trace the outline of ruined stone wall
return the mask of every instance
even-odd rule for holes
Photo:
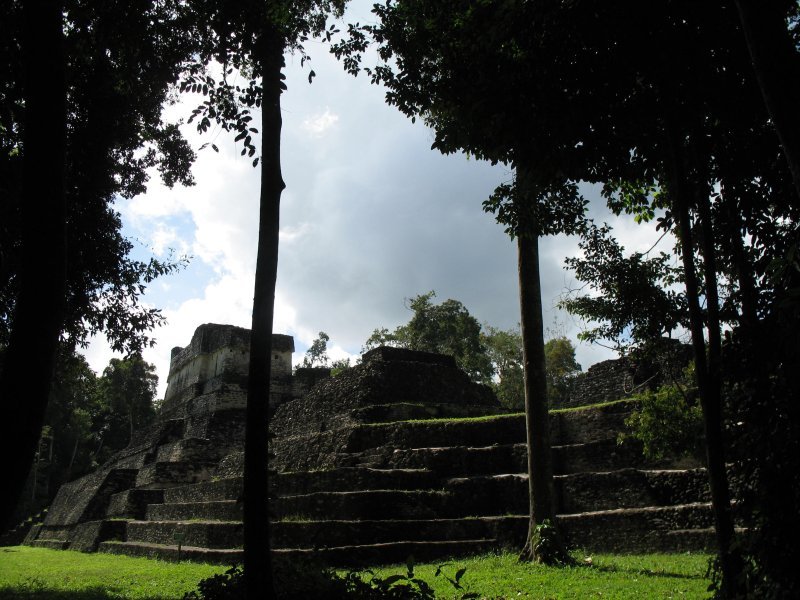
[[[60,528],[71,529],[92,519],[101,519],[108,513],[112,497],[127,490],[165,487],[172,469],[176,474],[175,481],[182,481],[189,477],[202,481],[210,477],[212,468],[227,454],[241,450],[244,439],[247,380],[249,365],[249,330],[228,325],[205,324],[197,328],[189,345],[173,349],[167,390],[160,414],[155,422],[134,432],[131,443],[94,472],[61,487],[50,508],[44,526],[52,534]],[[277,405],[292,398],[291,357],[294,347],[291,336],[273,334],[271,395],[269,403]]]
[[[430,405],[479,406],[487,410],[499,410],[499,404],[490,387],[472,382],[466,374],[457,367],[452,357],[429,353],[381,346],[363,355],[361,364],[345,370],[334,378],[324,378],[306,394],[278,408],[272,424],[274,433],[279,436],[321,432],[363,421],[365,410],[374,412],[380,407],[403,405]]]
[[[183,348],[179,347],[173,348],[167,389],[162,407],[162,413],[166,416],[176,416],[191,412],[227,409],[245,406],[246,386],[249,364],[250,330],[228,325],[205,324],[198,327],[189,345]],[[273,334],[272,345],[272,360],[271,404],[278,404],[290,398],[292,393],[291,370],[291,360],[294,344],[291,336]],[[224,396],[223,406],[212,400],[219,400]]]
[[[598,362],[583,373],[578,374],[572,382],[568,398],[560,403],[553,402],[552,408],[561,408],[583,406],[630,397],[647,389],[655,389],[662,385],[669,384],[676,378],[680,377],[683,370],[693,358],[692,347],[675,340],[666,338],[653,343],[649,348],[632,352],[630,356]]]

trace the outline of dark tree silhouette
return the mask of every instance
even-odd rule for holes
[[[797,4],[793,2],[759,2],[755,0],[735,0],[755,73],[767,108],[780,141],[793,178],[798,199],[800,199],[800,115],[796,109],[800,104],[800,54],[786,24],[787,17],[792,17],[796,25],[799,17]]]
[[[14,309],[14,324],[5,353],[0,383],[0,406],[7,415],[0,430],[0,452],[9,457],[5,491],[0,497],[0,527],[4,526],[13,512],[31,466],[44,418],[62,322],[66,281],[66,213],[64,187],[66,119],[66,92],[64,72],[62,5],[58,0],[49,0],[41,3],[24,3],[22,14],[25,118],[22,190],[22,262],[19,274],[19,293]]]
[[[136,351],[151,341],[147,332],[162,320],[159,311],[141,306],[138,301],[147,283],[179,266],[169,261],[138,262],[128,257],[132,244],[120,235],[121,221],[111,205],[117,195],[129,197],[145,191],[148,169],[157,167],[166,183],[191,183],[188,169],[194,155],[175,127],[161,122],[162,105],[191,48],[177,2],[99,3],[82,0],[69,0],[56,4],[45,2],[40,23],[29,2],[7,2],[0,9],[3,35],[0,54],[5,76],[0,84],[0,191],[3,196],[0,231],[0,344],[6,351],[2,401],[20,421],[7,420],[0,424],[0,439],[22,457],[8,484],[0,517],[4,522],[18,494],[41,427],[52,369],[52,352],[59,337],[69,346],[85,344],[91,333],[103,332],[116,350]]]

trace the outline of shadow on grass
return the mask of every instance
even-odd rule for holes
[[[33,583],[16,587],[8,586],[0,587],[0,600],[108,600],[112,599],[119,600],[121,590],[95,587],[72,591],[66,590],[48,589],[43,586]],[[163,596],[153,596],[151,597],[139,597],[143,600],[169,600]]]
[[[576,566],[580,568],[584,568],[607,573],[617,573],[627,575],[633,575],[691,580],[705,580],[706,576],[699,574],[692,574],[674,573],[663,571],[655,571],[648,569],[623,568],[613,565],[606,565],[584,564],[580,563]]]

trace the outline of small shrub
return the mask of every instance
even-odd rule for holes
[[[222,574],[217,574],[202,580],[198,584],[198,590],[188,592],[183,596],[183,600],[232,600],[245,597],[244,581],[242,569],[238,565],[234,565]]]
[[[626,426],[632,431],[628,434],[621,434],[618,439],[618,443],[629,437],[639,440],[643,445],[643,453],[648,458],[657,460],[669,457],[677,458],[702,454],[703,424],[702,410],[692,388],[676,385],[661,386],[657,391],[648,391],[635,397],[640,406],[625,421]],[[688,381],[692,373],[688,368],[685,377]]]
[[[341,574],[308,561],[279,561],[275,566],[273,575],[280,600],[304,600],[308,598],[324,598],[328,600],[435,600],[433,588],[424,580],[415,575],[413,561],[408,561],[406,574],[396,574],[380,577],[371,571],[351,571]],[[198,590],[186,593],[182,600],[238,600],[245,597],[244,576],[242,567],[235,565],[222,574],[218,574],[198,582]],[[444,570],[445,564],[437,568],[435,576],[441,576],[448,580],[456,590],[465,591],[460,581],[466,571],[465,567],[459,569],[452,578],[446,575]],[[462,593],[461,600],[477,598],[477,593]]]

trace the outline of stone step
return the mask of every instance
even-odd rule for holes
[[[443,475],[460,475],[497,474],[527,472],[527,449],[524,443],[512,444],[497,444],[483,447],[467,446],[434,447],[403,449],[397,449],[385,456],[385,462],[393,468],[418,468],[427,469]],[[655,461],[644,458],[638,444],[629,439],[620,445],[616,439],[605,439],[592,442],[557,446],[552,446],[554,474],[568,474],[586,472],[604,472],[632,468],[644,469],[653,468],[691,468],[700,466],[697,460],[688,459],[678,462],[670,460]]]
[[[335,520],[277,521],[272,524],[274,548],[318,548],[357,545],[384,544],[400,540],[411,541],[461,540],[499,538],[509,527],[506,516],[462,519],[427,519]]]
[[[460,516],[451,514],[456,508],[449,495],[439,491],[413,490],[368,490],[347,492],[317,492],[309,494],[279,497],[273,501],[272,506],[276,519],[324,519],[343,520],[360,519],[369,520],[392,519],[431,519],[439,517]]]
[[[616,438],[619,433],[626,430],[625,420],[639,403],[628,400],[623,400],[604,404],[571,409],[551,411],[550,416],[551,439],[554,445],[561,445],[591,442],[611,438]]]
[[[195,484],[172,487],[164,491],[164,503],[178,503],[229,500],[237,500],[242,496],[243,482],[242,476],[201,482]]]
[[[698,468],[702,466],[698,460],[691,458],[682,459],[677,461],[671,459],[653,460],[646,458],[642,452],[641,444],[629,438],[620,444],[615,438],[608,438],[585,443],[553,446],[553,469],[555,474],[565,474],[618,471],[625,469],[677,469]]]
[[[414,468],[431,470],[441,475],[510,473],[527,472],[527,457],[525,444],[499,444],[483,447],[463,446],[430,447],[407,449],[397,449],[385,459],[394,468]]]
[[[160,503],[164,501],[164,489],[143,489],[135,488],[114,494],[110,498],[109,504],[106,510],[106,516],[110,518],[127,518],[140,519],[144,517],[148,505]]]
[[[557,512],[566,514],[620,508],[637,508],[709,501],[707,476],[704,469],[684,470],[646,470],[627,469],[604,473],[585,473],[554,476]],[[528,485],[526,473],[452,478],[446,482],[445,490],[459,499],[467,514],[510,514],[525,513],[528,509]]]
[[[128,448],[136,447],[142,445],[149,446],[156,444],[166,444],[180,439],[184,436],[185,426],[185,419],[181,417],[176,418],[159,420],[143,428],[135,430],[131,441]]]
[[[215,461],[219,459],[219,449],[212,444],[209,440],[205,438],[189,437],[162,445],[158,447],[155,458],[156,462],[192,462]]]
[[[177,545],[156,544],[143,542],[132,542],[106,541],[99,544],[98,551],[105,553],[145,557],[171,561],[184,560],[215,564],[224,564],[228,565],[242,562],[242,549],[215,549],[187,546],[181,546],[180,551]]]
[[[554,481],[559,513],[576,513],[617,508],[641,508],[653,506],[667,506],[710,501],[708,478],[705,468],[693,469],[625,469],[607,472],[579,473],[555,476]]]
[[[705,552],[710,554],[716,553],[718,547],[716,537],[716,531],[712,528],[705,528],[701,529],[682,529],[667,531],[658,540],[662,552]]]
[[[322,471],[280,472],[275,477],[275,493],[279,495],[292,495],[310,493],[318,491],[349,491],[379,489],[427,489],[441,487],[441,479],[437,474],[425,469],[378,469],[359,467],[344,467]],[[234,477],[163,489],[164,502],[173,503],[221,500],[237,500],[241,498],[243,481],[241,477]]]
[[[70,526],[50,526],[39,524],[33,527],[30,534],[26,540],[29,541],[40,539],[51,540],[68,540],[73,528]]]
[[[128,521],[125,541],[169,545],[177,544],[177,536],[180,536],[182,545],[193,547],[220,549],[241,548],[243,543],[242,521],[193,521],[187,522],[165,521]]]
[[[400,541],[383,544],[355,545],[314,549],[274,549],[274,556],[290,560],[314,559],[332,567],[365,567],[386,564],[406,563],[411,557],[417,563],[461,557],[486,553],[497,549],[497,541],[490,539],[477,539],[473,540]]]
[[[44,539],[37,539],[29,542],[28,541],[28,545],[35,547],[58,550],[63,550],[69,548],[70,542],[66,540]]]
[[[403,560],[408,547],[430,545],[455,554],[472,552],[471,540],[482,540],[482,551],[522,545],[527,532],[528,518],[524,515],[459,519],[383,520],[280,521],[272,523],[274,548],[281,552],[305,555],[315,550],[320,558],[330,564],[347,565],[388,563]],[[570,548],[582,548],[585,552],[669,552],[714,550],[714,535],[710,505],[703,502],[672,507],[609,510],[570,515],[560,515],[556,518]],[[103,542],[100,546],[101,551],[118,551],[131,545],[134,553],[176,559],[175,531],[183,532],[184,558],[211,561],[241,547],[242,522],[149,522],[133,521],[128,523],[127,544]],[[58,540],[39,540],[42,546],[62,548],[68,543]],[[348,560],[342,547],[349,548],[359,555]],[[201,549],[220,551],[221,555],[211,553],[199,555],[194,551]],[[387,551],[386,555],[374,556],[378,548]],[[457,547],[463,541],[470,551]],[[433,553],[433,559],[448,555]],[[414,553],[415,559],[424,560],[419,554]]]
[[[496,547],[495,540],[473,540],[413,542],[407,541],[385,544],[335,547],[322,549],[281,549],[273,550],[273,557],[286,560],[309,559],[322,562],[330,566],[347,567],[355,567],[404,562],[412,555],[416,562],[425,562],[448,557],[454,557],[485,553]],[[148,557],[166,560],[189,560],[217,564],[242,563],[242,549],[215,549],[187,546],[181,546],[180,553],[177,545],[156,544],[141,542],[114,542],[102,542],[97,550],[106,553]]]
[[[529,510],[528,491],[528,478],[526,473],[458,477],[447,480],[444,489],[452,499],[451,504],[456,504],[462,512],[462,516],[516,514],[524,514]]]
[[[438,475],[429,470],[421,469],[380,469],[353,467],[343,467],[324,471],[306,471],[278,473],[276,480],[276,492],[280,495],[304,494],[321,491],[348,491],[378,489],[429,489],[442,486]]]
[[[357,452],[389,446],[397,448],[419,448],[453,446],[486,446],[494,444],[510,444],[524,442],[526,438],[524,415],[514,414],[478,419],[453,419],[426,421],[417,421],[364,425],[355,428],[350,437],[345,451]]]
[[[146,521],[187,521],[195,519],[203,520],[232,521],[240,521],[242,517],[242,504],[232,500],[155,504],[148,505],[146,513]]]
[[[486,518],[402,520],[330,520],[308,521],[276,521],[271,524],[273,547],[280,549],[295,548],[304,549],[334,547],[350,545],[368,545],[401,541],[448,541],[497,538],[509,527],[504,516]],[[181,536],[182,545],[209,548],[241,548],[243,543],[242,523],[238,521],[128,521],[125,541],[155,544],[173,545],[177,543],[176,534]]]
[[[461,418],[370,423],[356,426],[346,433],[344,452],[360,452],[389,445],[400,448],[416,448],[454,446],[486,446],[496,444],[507,444],[524,443],[526,438],[524,413],[516,413],[478,418]],[[607,438],[616,438],[617,434],[624,429],[624,420],[635,405],[630,400],[607,404],[552,412],[550,416],[551,438],[554,444],[585,443]],[[280,443],[287,440],[295,443],[305,436],[300,435],[276,441]],[[380,407],[366,407],[370,410],[379,410]]]
[[[216,463],[209,461],[179,461],[177,462],[156,462],[143,466],[138,473],[135,487],[142,488],[163,488],[194,483],[210,479]]]
[[[671,552],[679,549],[704,550],[707,541],[703,534],[691,533],[675,533],[687,530],[694,532],[698,530],[707,530],[713,527],[713,515],[710,503],[692,503],[677,506],[619,509],[563,515],[559,515],[557,519],[569,546],[595,552]]]
[[[213,408],[211,412],[207,412],[206,407],[198,411],[198,403],[201,399],[192,400],[193,406],[189,407],[190,415],[186,420],[186,437],[206,438],[217,448],[224,453],[235,448],[241,448],[244,442],[245,421],[246,413],[243,407],[232,407],[224,408],[219,404]],[[212,395],[225,404],[227,393],[217,389]],[[208,396],[204,396],[203,401],[208,400]],[[212,404],[216,403],[216,399]]]
[[[447,418],[466,418],[502,414],[507,413],[501,406],[494,407],[478,404],[440,403],[425,404],[421,403],[394,403],[363,406],[350,411],[350,418],[355,421],[365,423],[386,423],[402,421]]]

